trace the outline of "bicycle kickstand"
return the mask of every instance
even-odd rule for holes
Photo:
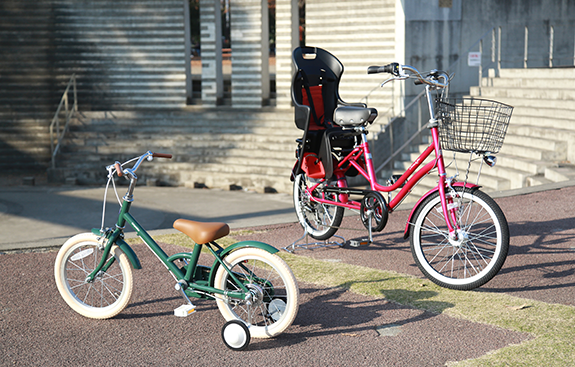
[[[368,223],[367,227],[368,231],[368,237],[367,241],[363,239],[358,241],[359,240],[350,240],[350,246],[355,247],[370,245],[373,243],[373,237],[372,232],[371,221],[373,216],[373,212],[369,210],[368,215]]]

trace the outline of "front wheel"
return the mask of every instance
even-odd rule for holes
[[[421,271],[431,280],[442,287],[460,290],[470,290],[485,284],[499,272],[506,258],[509,247],[509,233],[508,224],[502,211],[492,198],[478,190],[471,190],[458,187],[456,191],[456,197],[448,199],[448,207],[453,208],[458,225],[457,238],[450,238],[442,209],[439,192],[434,193],[424,200],[414,214],[413,218],[411,240],[411,250],[415,261]]]
[[[312,201],[306,190],[313,185],[305,174],[303,173],[297,175],[294,181],[293,192],[293,197],[296,214],[300,223],[306,232],[313,238],[319,240],[325,240],[333,236],[337,231],[343,218],[344,208],[336,206],[323,204]],[[325,193],[326,198],[334,201],[337,194],[331,193]]]
[[[227,321],[238,319],[248,325],[251,336],[255,338],[268,338],[278,335],[291,325],[294,320],[298,310],[299,292],[294,275],[286,263],[278,256],[261,249],[247,247],[235,251],[224,257],[224,262],[234,275],[251,293],[251,300],[241,300],[229,297],[222,299],[217,297],[217,304],[221,313]],[[241,289],[223,266],[219,266],[215,278],[214,287],[226,291],[237,291]]]
[[[111,248],[107,261],[110,265],[105,272],[100,272],[93,281],[87,283],[86,278],[98,265],[102,257],[102,250],[97,236],[91,233],[84,233],[75,236],[66,241],[59,251],[55,263],[54,271],[56,285],[63,299],[73,310],[86,317],[98,319],[105,319],[113,317],[122,311],[130,302],[133,286],[132,272],[130,263],[126,255],[115,245]]]

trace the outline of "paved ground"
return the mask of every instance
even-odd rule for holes
[[[77,233],[88,231],[92,228],[101,226],[105,187],[90,187],[64,186],[60,187],[42,186],[0,187],[0,251],[39,247],[59,246],[68,238]],[[197,189],[189,189],[181,187],[158,187],[138,186],[135,192],[131,212],[144,228],[153,233],[166,230],[171,231],[172,223],[180,217],[200,221],[219,221],[229,223],[232,228],[297,221],[290,194],[260,194],[252,192]],[[119,205],[111,188],[107,196],[105,226],[109,227],[114,225],[117,218]],[[119,187],[118,192],[120,199],[125,193],[126,187]],[[134,232],[127,228],[126,233]]]
[[[479,357],[489,351],[526,340],[530,336],[414,309],[379,299],[359,296],[339,288],[329,289],[300,283],[301,305],[295,323],[287,332],[272,340],[253,340],[247,352],[240,353],[229,351],[224,347],[219,334],[224,322],[213,302],[198,301],[198,312],[185,319],[173,317],[173,309],[183,303],[172,287],[172,280],[163,267],[143,245],[136,245],[135,250],[142,261],[143,269],[135,273],[135,292],[130,306],[116,318],[104,321],[85,319],[69,309],[58,294],[53,279],[54,252],[7,253],[0,256],[0,349],[2,366],[54,365],[60,366],[109,365],[113,366],[136,365],[215,365],[286,366],[306,364],[352,366],[441,366],[447,362]],[[518,191],[495,195],[509,222],[511,234],[511,251],[502,271],[479,291],[503,292],[547,302],[575,305],[575,187],[546,186],[544,191]],[[296,224],[290,196],[173,188],[154,188],[142,187],[137,189],[133,213],[145,227],[165,231],[176,217],[182,216],[190,219],[228,221],[236,228],[248,227],[258,230],[240,239],[254,238],[281,247],[287,246],[300,237],[302,229]],[[0,187],[0,252],[11,249],[54,246],[75,233],[100,226],[102,188]],[[410,255],[409,243],[401,237],[408,211],[397,211],[391,215],[387,226],[371,246],[300,250],[296,254],[395,271],[421,276]],[[357,217],[348,216],[340,233],[347,239],[365,236]],[[377,327],[389,327],[390,336],[378,336]],[[174,246],[169,246],[167,253],[180,251]],[[111,202],[108,206],[111,213],[117,210]]]

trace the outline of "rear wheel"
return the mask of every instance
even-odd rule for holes
[[[458,225],[457,238],[450,238],[441,206],[441,201],[438,191],[425,199],[414,214],[413,218],[411,240],[411,250],[415,261],[421,271],[433,282],[443,287],[461,290],[470,290],[485,284],[495,276],[501,268],[507,256],[509,245],[509,233],[508,224],[502,211],[492,198],[479,190],[470,190],[459,187],[455,189],[458,196],[449,200],[448,206],[454,209]]]
[[[294,320],[298,310],[299,292],[294,275],[286,263],[278,256],[261,249],[246,247],[232,252],[224,258],[224,262],[234,275],[251,293],[251,300],[242,300],[229,297],[223,298],[217,298],[217,304],[221,313],[227,321],[237,319],[248,325],[251,336],[255,338],[268,338],[278,335],[291,325]],[[223,266],[219,266],[214,281],[214,287],[228,292],[242,290],[230,275]]]
[[[300,223],[307,233],[313,238],[319,240],[324,240],[333,236],[337,231],[341,223],[345,208],[336,206],[319,203],[312,201],[306,189],[313,185],[305,174],[303,173],[297,175],[294,181],[293,197],[296,214]],[[335,201],[337,194],[331,193],[325,193],[326,197],[331,200]],[[319,194],[314,191],[314,194],[319,198]]]

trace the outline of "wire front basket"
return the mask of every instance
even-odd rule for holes
[[[511,116],[514,107],[498,102],[489,100],[473,98],[459,98],[437,101],[437,118],[439,122],[439,133],[442,149],[459,152],[472,152],[480,154],[488,152],[494,154],[498,153],[503,143]]]

